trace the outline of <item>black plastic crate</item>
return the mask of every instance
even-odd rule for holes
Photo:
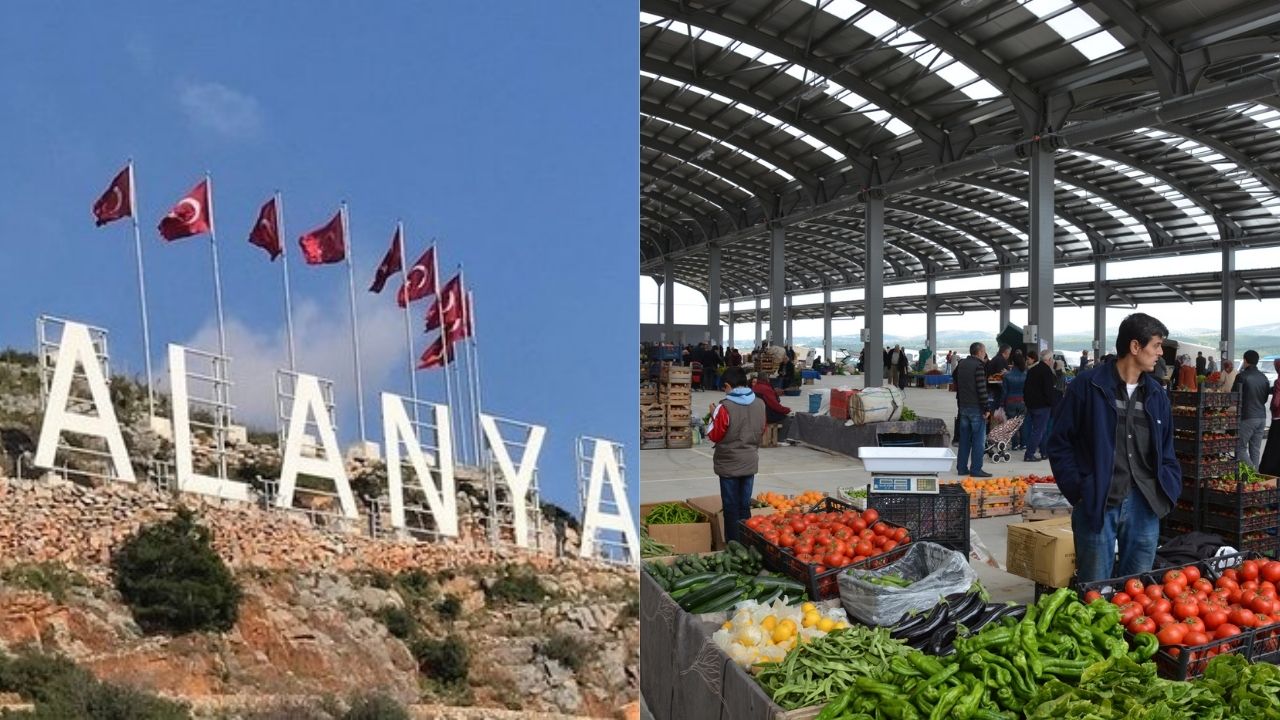
[[[1256,651],[1271,643],[1258,643],[1256,639],[1259,631],[1266,633],[1280,627],[1280,625],[1272,625],[1261,628],[1248,628],[1243,630],[1240,635],[1228,638],[1216,639],[1200,646],[1186,646],[1168,649],[1161,647],[1152,658],[1157,666],[1158,673],[1165,678],[1178,681],[1186,681],[1203,675],[1209,661],[1215,656],[1225,654],[1239,655],[1247,660],[1260,660]],[[1126,637],[1133,637],[1126,630]],[[1172,654],[1171,650],[1177,650],[1177,655]]]
[[[1272,489],[1249,490],[1247,485],[1239,483],[1235,491],[1226,491],[1211,489],[1207,487],[1201,489],[1201,505],[1211,505],[1228,508],[1235,508],[1259,506],[1276,504],[1280,499],[1280,490]]]
[[[970,496],[961,486],[953,484],[942,485],[939,494],[892,493],[869,493],[867,500],[868,508],[877,510],[881,519],[907,528],[913,540],[933,542],[961,552],[968,558],[970,547]]]
[[[1215,478],[1233,474],[1237,467],[1235,459],[1223,460],[1202,460],[1199,464],[1193,460],[1179,459],[1179,464],[1183,478]]]
[[[1174,441],[1175,452],[1180,453],[1194,454],[1198,449],[1203,454],[1234,453],[1238,446],[1238,439],[1234,436],[1215,439],[1205,439],[1197,437],[1187,437],[1175,436]]]
[[[1194,415],[1173,415],[1174,429],[1190,430],[1200,432],[1226,432],[1238,429],[1238,418],[1233,416],[1208,416],[1201,419]]]
[[[1234,408],[1239,402],[1239,393],[1229,392],[1171,391],[1170,396],[1170,401],[1173,406],[1189,407],[1193,408],[1199,406],[1207,408]]]
[[[1280,527],[1280,512],[1273,510],[1260,515],[1248,516],[1239,515],[1234,513],[1228,514],[1213,512],[1209,507],[1202,515],[1202,528],[1222,534],[1241,534],[1255,531],[1272,529]]]

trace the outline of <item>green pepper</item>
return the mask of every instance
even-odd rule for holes
[[[854,689],[851,687],[831,701],[827,704],[814,720],[834,720],[844,714],[846,709],[854,697]]]
[[[1038,626],[1025,620],[1019,626],[1019,646],[1027,659],[1034,678],[1039,678],[1043,673],[1041,665],[1041,656],[1036,635]]]
[[[930,713],[929,720],[942,720],[951,716],[951,711],[965,694],[966,690],[962,687],[953,687],[948,690],[942,695],[937,704]]]
[[[1060,588],[1047,598],[1040,601],[1044,604],[1044,608],[1036,622],[1036,629],[1041,633],[1045,633],[1050,627],[1054,617],[1062,606],[1070,597],[1074,595],[1073,591],[1067,588]]]
[[[1158,637],[1150,633],[1139,633],[1134,638],[1134,648],[1129,654],[1136,662],[1141,663],[1146,661],[1152,657],[1157,652],[1159,645]]]
[[[964,647],[970,652],[1003,645],[1011,641],[1015,635],[1013,629],[1004,627],[993,630],[985,631],[964,640]]]
[[[982,684],[975,684],[963,698],[955,707],[951,714],[960,718],[967,718],[972,716],[984,698],[986,691],[986,686],[983,682]]]
[[[907,655],[907,659],[919,669],[925,677],[930,677],[939,673],[943,672],[944,669],[941,663],[935,658],[920,652],[912,652]]]
[[[1045,672],[1059,677],[1074,678],[1078,679],[1086,668],[1093,663],[1089,661],[1076,661],[1051,658],[1044,661],[1043,666]]]

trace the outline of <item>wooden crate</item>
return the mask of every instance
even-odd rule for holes
[[[642,426],[648,426],[659,425],[663,423],[667,413],[663,405],[655,403],[654,404],[644,405],[641,406],[641,414]]]
[[[684,406],[672,405],[667,407],[666,419],[668,427],[688,427],[691,423],[691,408],[686,405]]]
[[[658,385],[654,384],[642,384],[640,388],[640,405],[647,405],[659,403]]]
[[[648,425],[642,426],[642,432],[641,436],[642,440],[665,439],[666,435],[666,427],[661,423],[656,425]]]
[[[688,386],[684,386],[681,390],[674,389],[661,395],[661,404],[668,406],[690,406],[692,398],[691,391]]]
[[[667,446],[667,441],[665,437],[657,439],[642,439],[640,445],[640,450],[649,449],[665,449]]]
[[[975,495],[971,495],[970,508],[970,519],[1004,516],[1018,514],[1023,511],[1024,497],[1021,493],[995,494],[989,494],[984,491],[980,491]]]
[[[671,384],[691,384],[692,375],[690,367],[676,366],[664,363],[660,371],[660,378],[661,382]]]
[[[764,448],[778,447],[778,432],[780,425],[776,424],[768,424],[762,434],[761,441],[759,447]]]
[[[666,440],[668,448],[692,448],[692,434],[691,429],[687,428],[669,428]]]

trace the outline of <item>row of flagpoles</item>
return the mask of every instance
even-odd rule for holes
[[[436,247],[434,241],[412,266],[406,267],[404,223],[397,222],[391,245],[376,270],[370,291],[378,295],[397,272],[405,276],[395,297],[404,312],[410,388],[415,403],[419,400],[416,371],[444,368],[446,401],[451,407],[467,407],[466,421],[454,429],[464,455],[480,463],[480,388],[472,293],[466,290],[461,265],[456,275],[441,286]],[[362,444],[367,442],[355,282],[347,208],[344,202],[330,221],[298,238],[304,262],[309,265],[347,264],[352,339],[353,365],[357,394],[359,431]],[[205,234],[210,238],[220,356],[227,357],[226,340],[211,179],[208,175],[174,205],[158,224],[159,236],[168,241]],[[131,159],[113,180],[92,208],[98,227],[127,217],[132,220],[137,265],[149,407],[154,416],[153,381],[148,313],[133,164]],[[282,241],[284,235],[281,193],[276,192],[261,208],[247,241],[269,253],[272,262],[281,257],[289,369],[297,372],[287,254]],[[435,298],[426,313],[424,332],[436,335],[420,356],[415,352],[411,305],[417,300]],[[465,388],[459,374],[459,359],[465,360],[466,372]]]

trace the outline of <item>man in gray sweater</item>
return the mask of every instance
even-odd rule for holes
[[[960,362],[954,375],[957,391],[957,402],[959,414],[957,430],[959,445],[957,468],[958,474],[976,477],[992,477],[982,470],[985,447],[986,421],[990,414],[987,408],[988,398],[986,376],[986,351],[983,343],[975,342],[970,346],[970,355]]]
[[[1272,384],[1257,367],[1259,356],[1255,350],[1247,350],[1243,356],[1243,368],[1237,376],[1232,387],[1232,392],[1240,392],[1240,415],[1237,460],[1249,463],[1255,470],[1261,461],[1261,449],[1267,414],[1267,401],[1272,392]]]
[[[721,379],[722,388],[728,395],[713,409],[708,437],[716,445],[713,455],[713,470],[720,480],[721,494],[724,516],[724,536],[727,541],[740,539],[739,522],[750,517],[750,505],[755,475],[758,469],[758,450],[766,422],[766,405],[751,389],[745,371],[738,367],[728,368]]]

